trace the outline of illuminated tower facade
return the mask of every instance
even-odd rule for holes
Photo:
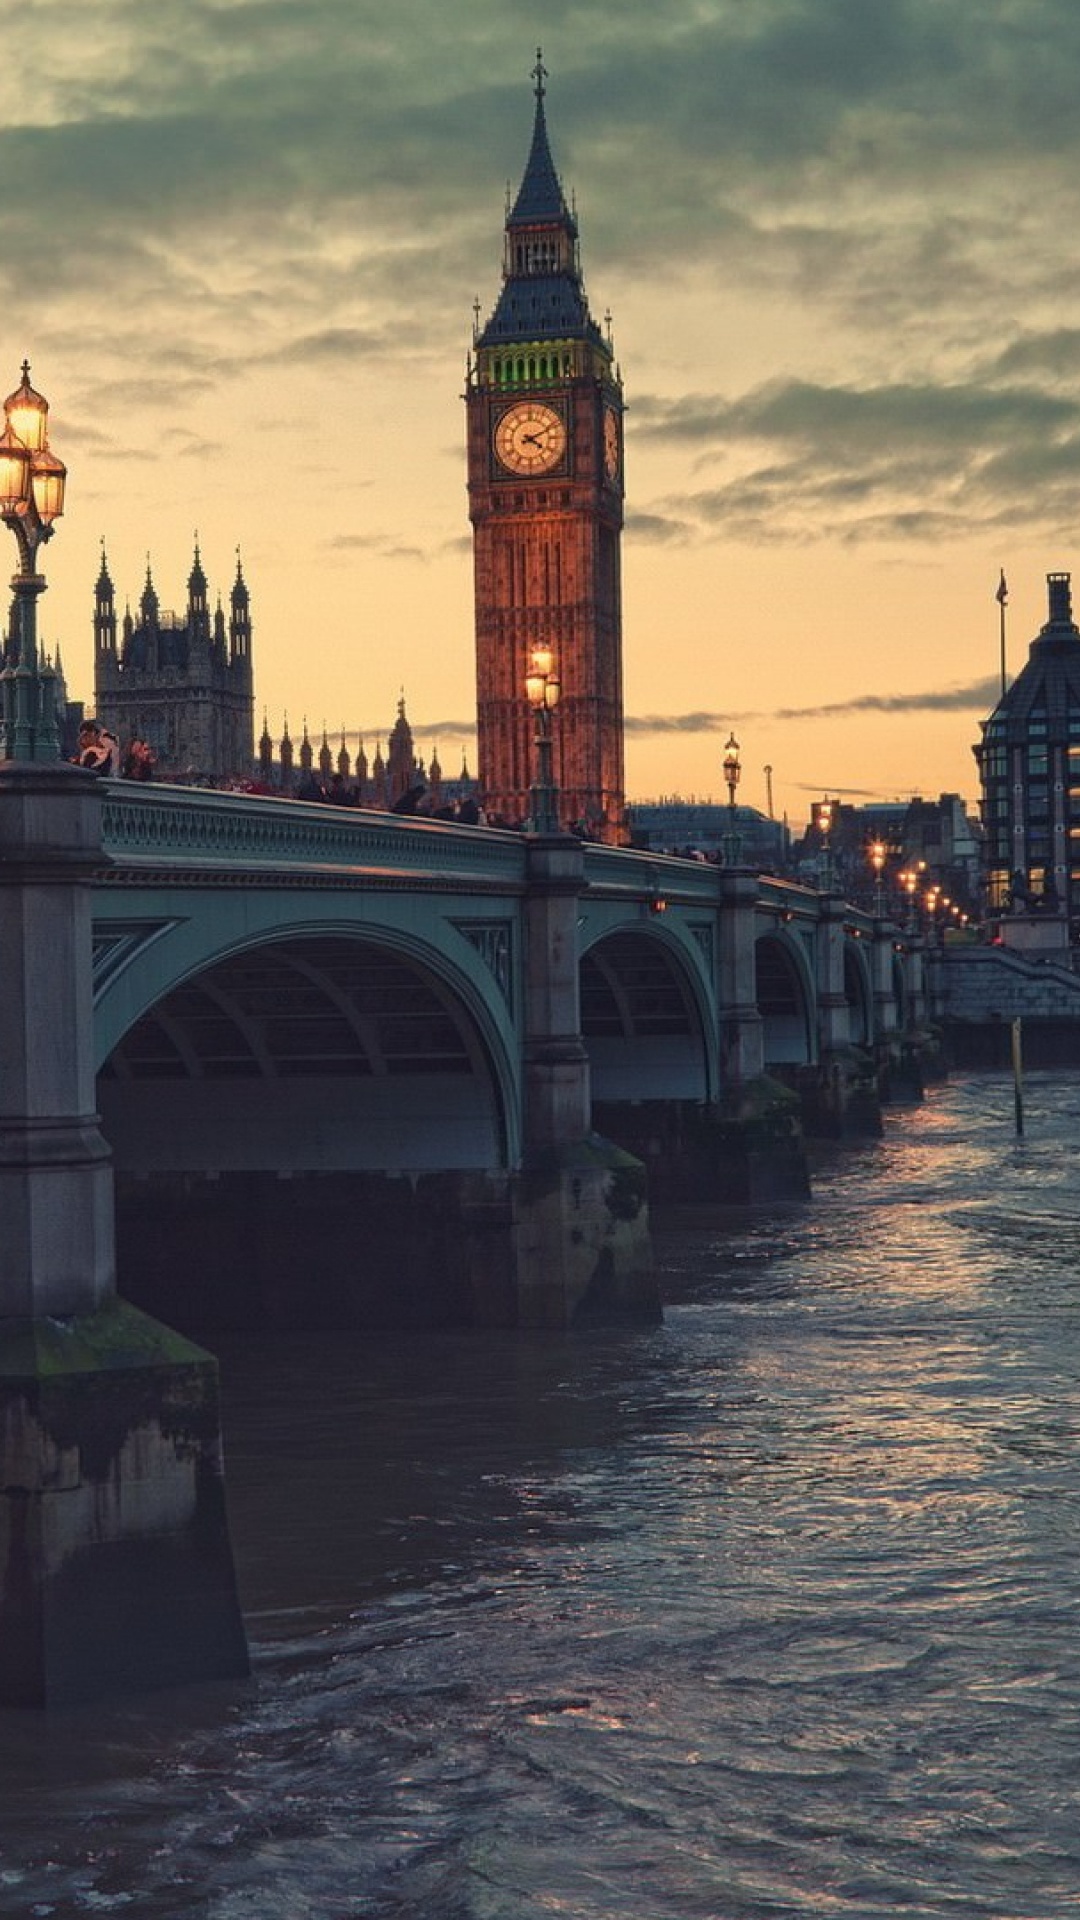
[[[479,775],[487,811],[514,824],[528,816],[535,770],[532,714],[525,695],[525,679],[533,647],[551,647],[562,692],[551,730],[561,826],[582,822],[592,835],[616,845],[625,839],[620,540],[623,521],[623,394],[612,345],[590,314],[580,270],[577,223],[553,166],[545,118],[545,69],[537,56],[533,139],[520,189],[506,217],[502,289],[488,323],[476,331],[467,376],[468,481],[474,550]]]

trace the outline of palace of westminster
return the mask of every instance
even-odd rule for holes
[[[474,556],[478,773],[445,781],[436,754],[427,768],[417,757],[402,698],[384,750],[350,752],[343,729],[336,751],[326,732],[313,744],[305,721],[300,739],[254,737],[252,628],[248,589],[238,557],[226,613],[219,594],[213,608],[196,538],[183,615],[162,610],[149,568],[136,612],[119,615],[104,549],[94,593],[94,690],[96,716],[124,743],[139,737],[153,750],[156,778],[349,799],[366,807],[392,808],[425,786],[428,804],[473,794],[492,820],[517,826],[529,818],[535,769],[535,716],[524,693],[535,649],[549,647],[558,668],[558,711],[549,738],[560,820],[612,845],[630,837],[624,784],[620,542],[623,522],[623,389],[610,338],[591,316],[581,274],[577,223],[554,167],[545,120],[545,69],[537,57],[533,138],[520,188],[506,215],[501,287],[487,323],[475,329],[466,382],[468,492]],[[1069,574],[1048,577],[1048,616],[1022,669],[984,722],[975,752],[981,783],[981,831],[969,831],[966,858],[991,910],[1042,911],[1080,932],[1080,632],[1073,620]],[[912,809],[921,809],[923,844],[942,869],[957,849],[944,847],[946,801],[962,811],[957,795],[892,809],[838,808],[832,831],[848,820],[852,877],[871,837],[885,836],[896,863],[912,859]],[[740,806],[744,854],[784,853],[774,834],[755,845],[754,830],[778,825]],[[845,880],[841,835],[833,848],[834,870]],[[632,809],[636,839],[647,809]],[[58,700],[66,702],[62,673],[57,673]]]

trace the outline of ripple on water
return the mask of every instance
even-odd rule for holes
[[[231,1518],[256,1655],[253,1686],[198,1700],[144,1700],[46,1727],[22,1721],[0,1726],[0,1911],[18,1916],[136,1912],[141,1920],[655,1920],[976,1920],[1064,1920],[1080,1896],[1080,1519],[1079,1092],[1070,1078],[1031,1076],[1025,1141],[1016,1143],[1008,1081],[961,1079],[889,1121],[884,1142],[824,1155],[810,1207],[694,1228],[659,1242],[668,1313],[660,1329],[523,1342],[508,1334],[225,1344]]]

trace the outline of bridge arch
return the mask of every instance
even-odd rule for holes
[[[868,948],[863,940],[847,932],[844,939],[844,990],[849,1012],[849,1038],[853,1045],[868,1048],[873,1046],[875,1035],[875,1022],[873,988]]]
[[[603,930],[585,945],[580,962],[581,1028],[589,1059],[594,1107],[658,1100],[706,1103],[717,1097],[715,1021],[694,971],[676,939],[660,929],[635,924]]]
[[[141,1009],[113,1042],[99,1072],[99,1104],[118,1171],[216,1174],[224,1171],[297,1172],[354,1169],[384,1172],[506,1167],[518,1147],[514,1077],[504,1042],[476,985],[419,942],[353,924],[310,925],[281,929],[236,940],[165,981],[157,996],[133,995]]]
[[[756,1000],[762,1020],[763,1057],[766,1067],[799,1066],[812,1064],[818,1055],[814,1016],[815,992],[805,953],[797,940],[778,930],[760,934],[755,943]]]
[[[510,1268],[502,1256],[507,1184],[520,1157],[520,1098],[498,1011],[507,998],[476,946],[447,922],[442,936],[472,956],[475,974],[404,930],[346,920],[273,925],[195,955],[192,941],[157,959],[157,997],[135,978],[121,997],[135,1017],[102,1021],[112,1040],[97,1077],[99,1109],[115,1168],[118,1285],[127,1298],[182,1331],[204,1337],[228,1328],[437,1325],[513,1321]],[[509,951],[502,984],[513,985]]]

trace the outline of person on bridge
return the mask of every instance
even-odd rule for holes
[[[155,758],[147,742],[138,737],[131,741],[121,767],[121,777],[141,781],[149,781],[152,777]]]
[[[117,769],[118,743],[116,736],[94,719],[87,718],[80,726],[78,740],[78,750],[74,758],[74,764],[84,767],[103,777],[111,777]]]

